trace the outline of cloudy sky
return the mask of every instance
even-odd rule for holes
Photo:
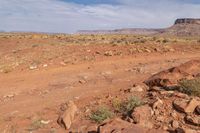
[[[189,17],[200,18],[200,0],[0,0],[0,30],[9,31],[23,31],[46,32],[52,32],[73,33],[79,30],[111,29],[128,28],[160,28],[169,26],[173,24],[176,18]]]

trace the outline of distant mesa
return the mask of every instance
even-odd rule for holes
[[[175,21],[174,25],[170,26],[171,27],[161,29],[157,29],[139,28],[128,28],[124,29],[106,30],[82,30],[77,32],[77,34],[127,34],[144,35],[161,35],[178,36],[200,36],[200,19],[188,18],[180,18]]]
[[[175,25],[178,24],[200,24],[200,19],[186,18],[180,18],[182,19],[178,19],[175,21]]]
[[[76,33],[79,34],[131,34],[146,35],[155,34],[162,31],[162,29],[155,29],[139,28],[127,28],[125,29],[126,28],[122,29],[108,30],[81,30]]]
[[[200,19],[188,18],[180,18],[182,19],[178,19],[176,20],[174,25],[168,28],[166,28],[164,33],[163,34],[163,35],[178,36],[194,36],[199,37],[200,35]]]

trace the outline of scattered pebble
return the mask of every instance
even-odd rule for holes
[[[50,120],[44,121],[46,120],[41,120],[41,123],[46,125],[50,123]]]

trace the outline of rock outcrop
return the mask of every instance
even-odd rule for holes
[[[177,84],[179,80],[184,79],[191,79],[199,75],[200,71],[200,60],[192,60],[190,61],[185,63],[177,67],[170,68],[170,69],[160,72],[154,75],[147,80],[145,81],[145,85],[146,84],[151,87],[156,86],[163,87],[176,85]]]
[[[132,132],[139,133],[167,133],[166,131],[155,129],[150,129],[142,127],[138,125],[132,124],[128,122],[122,120],[118,118],[115,118],[115,119],[108,121],[110,122],[105,123],[100,126],[99,127],[99,131],[97,132],[102,133],[134,133]]]
[[[60,126],[66,129],[69,129],[70,128],[73,121],[76,113],[78,109],[77,108],[77,107],[73,101],[69,101],[67,109],[66,109],[62,115],[60,115],[57,121]]]
[[[178,19],[175,21],[175,25],[178,24],[200,24],[200,19],[186,18],[180,18],[182,19]]]

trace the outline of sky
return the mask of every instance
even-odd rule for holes
[[[127,28],[161,28],[168,27],[174,23],[175,19],[180,18],[200,18],[200,0],[0,0],[0,31],[23,31],[40,32],[63,33],[74,33],[79,30],[101,30]]]

